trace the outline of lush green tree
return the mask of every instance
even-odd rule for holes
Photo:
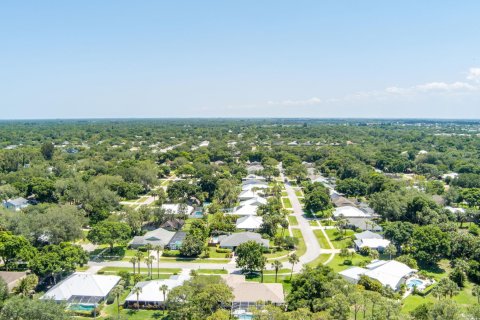
[[[426,263],[437,263],[442,257],[450,255],[450,240],[448,234],[444,232],[437,226],[427,225],[428,226],[416,227],[412,236],[412,254],[416,259]]]
[[[44,301],[26,298],[17,297],[13,297],[5,303],[0,313],[0,320],[42,320],[53,319],[58,320],[73,319],[65,310],[65,305],[63,304],[52,301]]]
[[[182,256],[189,257],[195,257],[200,255],[204,246],[204,242],[202,239],[191,234],[188,234],[184,240],[180,249],[180,253]]]
[[[34,291],[36,287],[38,284],[38,277],[34,274],[30,274],[25,277],[21,279],[15,288],[13,288],[13,293],[24,297],[31,297],[35,291]]]
[[[355,197],[362,196],[366,195],[368,185],[362,181],[358,179],[354,179],[350,178],[350,179],[341,180],[337,183],[336,188],[336,190],[350,197],[351,196]]]
[[[35,255],[35,248],[31,246],[27,239],[22,236],[13,235],[9,232],[4,231],[0,231],[0,256],[4,264],[7,271],[8,271],[10,267],[14,267],[18,263],[22,261],[27,261]]]
[[[110,221],[101,221],[92,227],[92,228],[88,234],[87,238],[94,243],[101,244],[108,244],[110,247],[110,251],[113,252],[113,247],[115,243],[124,243],[129,240],[132,233],[131,228],[126,224],[122,222]]]
[[[231,180],[225,179],[220,179],[217,184],[213,197],[218,203],[226,207],[232,207],[236,203],[238,196],[240,192],[236,182]]]
[[[167,303],[169,311],[169,317],[173,320],[186,320],[205,319],[212,315],[223,306],[230,305],[233,298],[232,290],[220,277],[216,276],[206,277],[198,276],[194,276],[191,280],[185,281],[183,285],[173,288],[169,293],[167,299]]]
[[[313,184],[304,189],[305,197],[305,208],[315,213],[318,212],[322,212],[332,207],[328,190],[322,185],[318,183]]]
[[[263,259],[263,246],[255,241],[248,241],[241,244],[235,249],[236,261],[237,267],[241,268],[243,272],[248,272],[257,271],[261,270]]]
[[[41,152],[45,160],[51,160],[54,154],[54,144],[50,142],[46,142],[42,144],[41,148]]]

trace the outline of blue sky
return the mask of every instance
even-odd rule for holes
[[[207,1],[1,1],[0,10],[0,119],[37,118],[164,117],[386,117],[480,118],[480,18],[480,1]]]

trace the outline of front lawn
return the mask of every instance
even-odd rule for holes
[[[328,229],[326,230],[325,230],[334,248],[338,249],[347,248],[351,247],[352,242],[351,237],[355,232],[352,230],[346,229],[341,232],[337,229]]]
[[[371,261],[371,258],[362,256],[358,254],[354,254],[353,258],[347,257],[340,257],[337,253],[334,258],[327,265],[332,268],[335,272],[339,272],[354,266],[363,266],[367,264]],[[352,264],[350,265],[346,265],[342,263],[346,260],[351,260]]]
[[[331,249],[327,240],[322,231],[323,230],[318,229],[317,230],[313,230],[314,233],[317,238],[318,241],[321,248],[327,249]]]
[[[292,215],[289,215],[287,216],[290,226],[297,226],[298,224],[298,222],[297,217]]]
[[[298,229],[292,229],[293,237],[298,239],[297,249],[296,250],[296,255],[299,257],[305,254],[306,250],[306,246],[304,241],[303,236],[300,230]]]
[[[282,200],[284,208],[288,209],[292,208],[292,206],[289,198],[287,197],[283,197]]]

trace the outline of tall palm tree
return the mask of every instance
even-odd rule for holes
[[[145,261],[147,265],[148,272],[148,276],[149,276],[151,280],[152,278],[152,268],[154,257],[152,256],[148,256],[145,260]]]
[[[117,319],[119,319],[120,313],[120,297],[124,290],[124,288],[123,286],[119,284],[120,285],[116,285],[112,290],[110,294],[111,294],[116,297],[117,303]]]
[[[147,257],[150,256],[150,251],[154,250],[153,249],[153,245],[150,243],[148,243],[145,247],[145,248],[147,251]]]
[[[133,266],[133,274],[135,274],[136,268],[135,270],[135,266],[138,260],[137,257],[133,257],[129,260],[130,264],[131,262]]]
[[[141,268],[141,261],[144,257],[144,253],[140,251],[137,251],[135,255],[135,256],[137,259],[138,269],[137,267],[138,271],[138,274],[140,274]]]
[[[159,263],[160,253],[163,249],[164,248],[160,245],[155,245],[153,249],[156,253],[157,263],[157,278],[159,278]]]
[[[272,268],[274,268],[275,272],[275,282],[277,282],[277,278],[278,272],[283,266],[283,264],[278,260],[274,260],[272,264]]]
[[[292,253],[289,257],[288,260],[291,265],[292,265],[291,272],[290,281],[292,278],[293,273],[294,265],[299,262],[299,258],[296,253]]]
[[[166,294],[169,288],[168,287],[166,284],[164,284],[160,286],[159,289],[163,294],[164,303],[163,312],[165,312],[166,306]]]
[[[139,296],[141,292],[142,294],[142,288],[138,286],[135,286],[132,290],[132,294],[133,292],[136,296],[137,300],[137,311],[139,308]]]
[[[266,267],[267,259],[266,257],[262,256],[261,263],[260,261],[261,277],[261,283],[263,283],[264,277],[264,271]]]

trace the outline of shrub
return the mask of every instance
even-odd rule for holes
[[[346,259],[343,261],[343,265],[352,265],[353,264],[352,260],[348,259]]]

